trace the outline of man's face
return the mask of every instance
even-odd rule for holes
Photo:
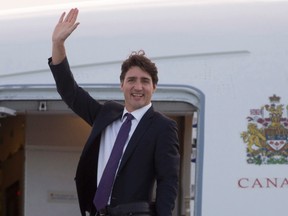
[[[121,84],[121,90],[123,91],[125,99],[125,103],[126,109],[130,112],[143,107],[147,105],[151,102],[151,99],[152,95],[156,88],[156,85],[153,85],[152,79],[150,75],[137,66],[135,66],[130,68],[127,72],[123,81]]]

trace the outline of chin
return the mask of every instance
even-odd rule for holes
[[[132,106],[133,110],[136,110],[141,108],[145,106],[145,104],[135,104]]]

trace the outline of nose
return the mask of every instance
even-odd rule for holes
[[[134,85],[134,89],[137,90],[142,90],[142,86],[143,87],[141,82],[140,81],[136,81]]]

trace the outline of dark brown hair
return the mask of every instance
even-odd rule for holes
[[[142,50],[141,50],[137,52],[135,51],[133,51],[130,55],[122,64],[121,68],[120,81],[123,82],[125,78],[125,76],[127,72],[131,67],[136,66],[140,67],[142,70],[146,72],[151,76],[153,84],[156,85],[157,85],[158,81],[158,71],[156,65],[150,59],[145,56],[145,52]]]

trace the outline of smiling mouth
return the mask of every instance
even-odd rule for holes
[[[132,96],[135,97],[143,97],[144,95],[145,94],[136,93],[132,93]]]

